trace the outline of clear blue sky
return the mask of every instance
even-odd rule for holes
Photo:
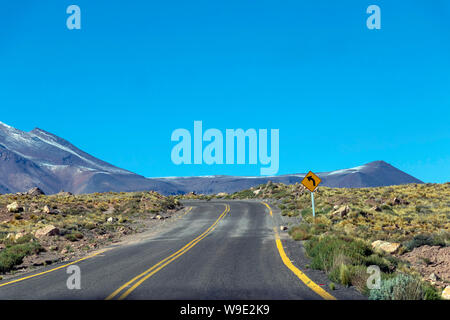
[[[61,136],[87,152],[113,164],[146,176],[210,175],[214,174],[259,175],[259,165],[174,165],[170,160],[172,130],[179,128],[193,129],[193,120],[202,120],[204,128],[264,128],[280,130],[280,174],[313,171],[327,171],[355,166],[375,160],[384,160],[426,182],[450,182],[450,2],[446,0],[422,1],[379,0],[361,1],[262,1],[246,0],[162,1],[16,0],[0,2],[0,121],[26,131],[38,127]],[[82,17],[82,30],[66,29],[66,7],[71,4],[80,5]],[[382,30],[368,30],[366,8],[372,4],[381,6]]]

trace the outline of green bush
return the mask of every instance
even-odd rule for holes
[[[333,281],[341,284],[346,286],[350,286],[352,283],[352,267],[346,264],[341,263],[332,269],[329,275],[329,278]]]
[[[424,289],[422,282],[418,279],[410,275],[400,274],[395,277],[390,279],[385,280],[381,280],[381,285],[380,289],[370,289],[369,300],[421,300],[425,298],[425,294]]]
[[[300,240],[307,240],[311,238],[311,234],[310,234],[308,226],[306,224],[302,224],[298,226],[296,226],[294,227],[289,230],[289,233],[293,239],[297,241]]]
[[[32,254],[39,253],[42,249],[39,243],[35,241],[31,242],[23,243],[12,245],[8,245],[5,249],[0,252],[0,273],[4,273],[9,271],[13,269],[13,267],[22,263],[24,257]]]
[[[74,232],[65,234],[64,237],[68,240],[74,242],[79,240],[83,238],[83,234],[80,232],[76,231]]]
[[[249,198],[255,198],[255,193],[254,195],[253,191],[248,189],[243,191],[237,192],[233,194],[234,198],[242,199]]]
[[[327,225],[319,223],[315,224],[311,224],[303,223],[302,224],[295,226],[290,229],[289,233],[295,241],[296,240],[306,240],[311,238],[311,236],[324,234],[328,229]]]
[[[417,235],[411,240],[407,242],[406,241],[405,247],[408,251],[412,251],[414,248],[419,247],[424,245],[437,246],[441,246],[443,247],[447,245],[450,237],[448,233],[443,232],[443,233],[431,235],[427,234],[421,234]]]
[[[311,265],[312,268],[326,271],[329,271],[333,269],[335,263],[334,261],[337,254],[346,256],[349,260],[349,264],[354,265],[362,265],[366,263],[366,257],[371,255],[373,252],[366,244],[360,241],[355,241],[339,238],[335,236],[326,236],[321,238],[317,237],[310,240],[305,246],[307,254],[312,258]]]

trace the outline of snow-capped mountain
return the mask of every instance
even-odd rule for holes
[[[121,169],[94,157],[79,149],[67,141],[43,130],[37,128],[29,132],[19,130],[0,122],[0,193],[23,191],[35,186],[39,187],[47,194],[56,193],[62,190],[78,193],[113,191],[131,191],[143,189],[152,189],[163,192],[175,192],[170,185],[164,182],[152,181],[126,170]]]
[[[83,193],[117,191],[131,191],[154,190],[163,194],[172,194],[187,193],[193,191],[197,193],[209,194],[223,192],[229,193],[246,189],[269,181],[290,184],[300,182],[306,174],[297,174],[268,177],[210,176],[194,177],[147,178],[112,165],[94,157],[79,149],[67,141],[43,130],[37,128],[29,132],[19,130],[0,122],[0,193],[9,193],[22,192],[36,186],[43,190],[47,194],[56,193],[63,190],[75,193]],[[376,161],[358,167],[328,172],[317,173],[322,180],[322,186],[337,187],[370,187],[423,182],[411,176],[382,161]]]

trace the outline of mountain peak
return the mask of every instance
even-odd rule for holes
[[[388,163],[382,160],[375,160],[377,161],[372,161],[364,165],[371,166],[393,166]]]
[[[14,131],[21,131],[19,130],[18,130],[15,128],[7,124],[0,121],[0,127],[2,127],[7,130],[9,131],[13,130]]]

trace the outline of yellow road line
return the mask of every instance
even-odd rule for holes
[[[226,209],[219,217],[212,226],[209,227],[206,231],[183,247],[183,248],[161,261],[143,273],[134,278],[127,283],[116,291],[120,292],[122,287],[124,288],[140,278],[145,277],[136,283],[129,289],[123,294],[119,298],[119,300],[123,300],[135,289],[147,279],[173,261],[185,253],[197,244],[201,240],[207,236],[215,227],[218,223],[229,211],[229,207],[230,206],[226,205]],[[149,274],[145,276],[148,272]]]
[[[274,216],[273,215],[271,207],[267,204],[268,203],[262,202],[269,210],[270,216]]]
[[[222,213],[212,225],[205,231],[201,235],[197,237],[180,249],[166,258],[162,260],[147,270],[132,279],[123,285],[106,298],[105,300],[111,300],[116,296],[122,291],[136,281],[136,283],[119,297],[119,300],[123,300],[133,291],[146,280],[157,272],[188,251],[215,229],[220,220],[222,220],[230,210],[229,205],[225,205],[225,209]]]
[[[89,256],[82,258],[72,262],[55,268],[42,272],[28,276],[14,280],[1,284],[0,283],[0,287],[26,280],[35,277],[49,273],[66,267],[82,261],[96,256],[102,253],[107,250],[103,250],[103,251],[98,252]]]
[[[276,245],[279,252],[281,258],[286,267],[290,269],[297,277],[311,289],[316,293],[326,300],[337,300],[337,299],[315,283],[301,271],[293,265],[291,261],[287,256],[283,247],[277,230],[274,227],[274,231],[276,240]],[[272,215],[272,210],[268,204],[264,202],[262,202],[269,210],[271,217]]]

